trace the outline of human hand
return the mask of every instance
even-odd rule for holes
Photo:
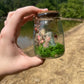
[[[22,24],[23,25],[28,21],[32,20],[33,19],[33,15],[34,16],[39,12],[48,11],[48,9],[40,9],[36,7],[32,6],[28,6],[26,7],[20,8],[15,11],[11,12],[10,11],[5,22],[4,23],[4,27],[1,32],[0,35],[0,75],[5,74],[9,74],[19,71],[30,68],[31,67],[39,65],[43,63],[43,60],[35,56],[34,57],[30,57],[25,54],[24,53],[18,46],[17,43],[17,39],[19,35]]]

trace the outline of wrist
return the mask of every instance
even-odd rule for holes
[[[0,77],[5,74],[5,70],[6,70],[4,67],[4,65],[1,65],[4,63],[2,62],[0,66]]]
[[[3,74],[4,76],[4,70],[3,72],[2,68],[0,68],[0,78]]]
[[[0,69],[0,78],[3,74],[3,73]]]

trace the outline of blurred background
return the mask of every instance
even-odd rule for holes
[[[12,11],[17,9],[18,8],[26,6],[30,6],[31,5],[36,6],[40,8],[47,8],[50,10],[55,10],[59,12],[61,17],[62,21],[63,28],[65,33],[67,33],[65,37],[65,46],[66,48],[64,56],[60,57],[62,58],[54,59],[47,59],[44,64],[38,67],[35,67],[31,69],[15,75],[11,75],[7,77],[4,77],[0,83],[1,84],[84,84],[84,22],[84,0],[0,0],[0,30],[2,29],[4,25],[4,21],[6,18],[9,11]],[[28,46],[33,44],[33,37],[34,23],[32,20],[31,22],[27,22],[21,29],[21,32],[17,42],[19,46],[23,49],[26,49]],[[71,30],[69,33],[68,30]],[[51,25],[52,27],[52,24]]]
[[[84,18],[84,0],[0,0],[0,17],[7,16],[8,12],[16,9],[21,7],[31,5],[36,6],[42,8],[48,8],[50,10],[58,10],[60,13],[62,17],[68,17],[72,18],[70,17],[75,18]]]
[[[40,8],[48,8],[50,10],[55,10],[59,12],[61,17],[64,18],[66,18],[62,20],[62,24],[63,24],[64,31],[66,31],[72,28],[72,27],[77,25],[82,22],[82,19],[84,19],[84,0],[0,0],[0,30],[3,28],[4,24],[3,24],[5,19],[6,19],[8,12],[11,11],[16,10],[16,9],[21,7],[28,6],[32,5]],[[33,22],[29,22],[24,25],[21,30],[21,33],[18,39],[18,42],[17,42],[20,47],[23,48],[23,49],[28,47],[28,46],[33,44],[33,34],[34,22],[32,21]],[[69,20],[69,18],[79,19],[81,20]]]

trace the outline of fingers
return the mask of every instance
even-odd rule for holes
[[[47,11],[49,9],[40,9],[36,7],[32,6],[28,6],[26,7],[20,8],[16,10],[14,14],[9,23],[9,25],[12,24],[12,26],[15,26],[13,27],[18,26],[21,24],[19,23],[22,23],[23,18],[26,16],[28,16],[32,14],[35,14],[42,11]]]
[[[28,21],[29,20],[31,20],[33,16],[31,15],[34,15],[38,13],[39,12],[44,11],[48,11],[48,9],[40,9],[36,7],[32,6],[28,6],[26,7],[20,8],[13,12],[9,13],[6,21],[5,20],[5,25],[4,29],[5,31],[6,37],[14,40],[18,38],[15,37],[17,37],[19,30],[20,32],[21,25],[22,25]]]
[[[18,65],[21,70],[30,68],[36,66],[43,64],[45,60],[41,59],[38,57],[34,57],[22,56],[23,57],[19,58],[19,63],[18,61],[19,64]]]
[[[5,26],[8,22],[10,18],[11,18],[15,11],[11,11],[13,12],[9,12],[7,18],[4,22],[4,24]]]
[[[16,13],[18,17],[22,18],[31,14],[35,14],[39,12],[46,11],[48,11],[48,9],[40,9],[36,7],[32,6],[28,6],[26,7],[20,8],[16,10]]]
[[[23,26],[27,21],[32,21],[33,19],[34,14],[32,14],[32,15],[24,17],[21,25]],[[11,11],[13,12],[9,12],[7,18],[4,22],[4,25],[8,25],[7,24],[9,20],[13,15],[15,11]]]
[[[31,57],[31,64],[32,66],[36,66],[40,65],[44,63],[45,59],[41,59],[41,58],[34,56],[36,57]]]
[[[33,19],[33,15],[34,17],[33,13],[32,15],[24,17],[22,22],[21,25],[22,27],[26,22],[34,20]]]

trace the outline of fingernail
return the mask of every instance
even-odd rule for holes
[[[48,11],[48,8],[44,8],[44,11]]]

